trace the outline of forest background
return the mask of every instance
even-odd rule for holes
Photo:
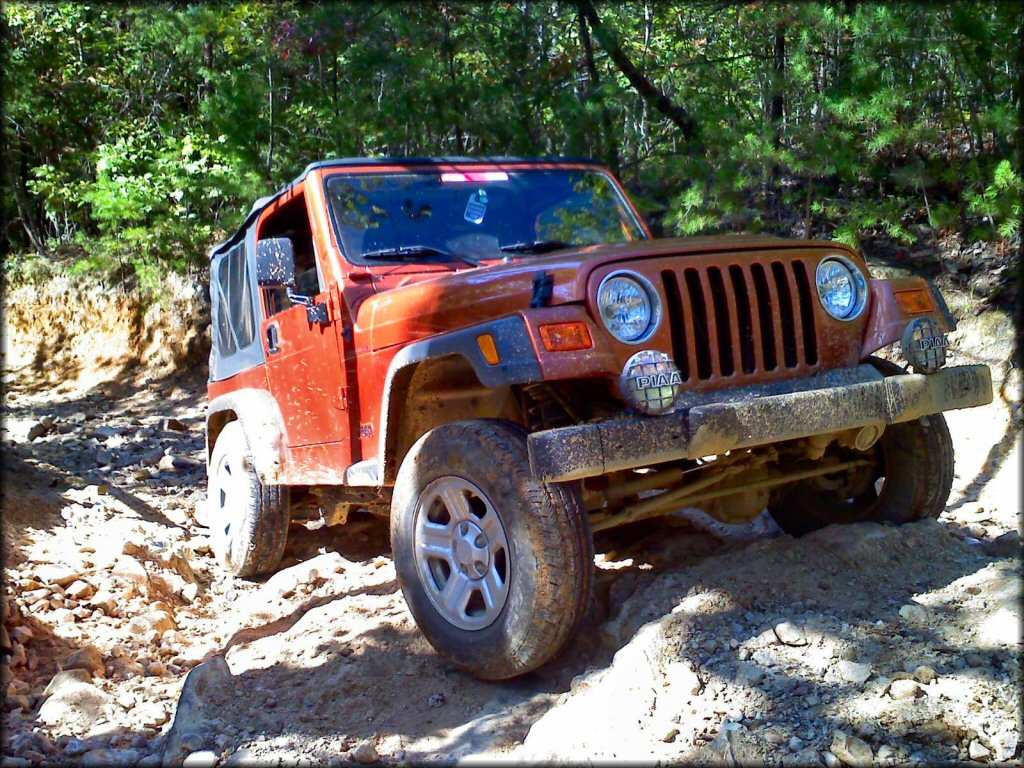
[[[1020,124],[1024,4],[1013,2],[898,3],[840,2],[553,2],[355,2],[138,5],[6,2],[3,8],[3,237],[6,279],[20,284],[68,273],[146,291],[169,271],[199,273],[209,248],[241,222],[254,200],[297,176],[310,161],[327,157],[399,155],[573,155],[601,159],[618,173],[660,235],[747,231],[837,239],[898,258],[902,251],[944,254],[928,245],[953,240],[1004,255],[1019,250],[1022,188]],[[1016,271],[1009,268],[1000,283],[1009,286]]]

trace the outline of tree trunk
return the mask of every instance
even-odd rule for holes
[[[603,95],[597,93],[600,87],[600,78],[594,57],[592,44],[586,19],[581,12],[578,16],[579,32],[585,55],[585,60],[589,82],[586,94],[585,101],[597,96],[601,111],[606,160],[613,171],[617,174],[619,169],[619,151],[609,109]]]
[[[664,115],[679,129],[690,148],[697,142],[697,123],[685,108],[672,102],[670,98],[641,73],[620,46],[612,34],[604,27],[596,10],[590,0],[576,0],[580,12],[585,18],[599,44],[646,103]]]
[[[459,95],[455,65],[455,49],[451,34],[451,26],[446,14],[442,12],[445,32],[443,47],[447,62],[448,75],[453,99],[457,99]],[[455,133],[456,147],[455,154],[462,156],[465,152],[465,141],[460,117],[461,111],[457,107],[453,124]]]
[[[774,62],[770,108],[770,119],[773,130],[773,144],[776,150],[780,148],[784,110],[784,90],[786,59],[785,25],[779,21],[775,29],[773,54]]]
[[[6,142],[7,163],[9,180],[18,211],[18,217],[32,246],[39,256],[46,257],[47,253],[45,242],[45,235],[38,230],[32,217],[30,202],[27,198],[25,191],[25,163],[16,163],[12,142]],[[22,179],[16,178],[15,167],[22,167]]]
[[[268,63],[268,98],[269,120],[269,128],[268,143],[266,161],[266,177],[268,181],[272,181],[272,164],[274,148],[274,91],[272,67]]]

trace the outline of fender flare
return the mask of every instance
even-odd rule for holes
[[[470,364],[482,384],[490,388],[539,381],[544,377],[525,322],[521,316],[515,315],[443,334],[404,346],[392,359],[385,379],[381,401],[378,459],[365,468],[371,475],[365,479],[366,484],[382,485],[386,482],[390,443],[394,443],[392,426],[393,394],[398,376],[426,360],[459,355]],[[483,334],[491,334],[500,357],[499,363],[492,365],[486,360],[476,338]]]
[[[241,423],[249,456],[261,483],[265,485],[277,485],[279,481],[285,443],[285,429],[284,420],[277,402],[269,391],[255,388],[243,388],[217,397],[211,401],[207,410],[206,427],[206,451],[208,464],[215,439],[225,424],[236,419]],[[225,414],[233,414],[234,418],[225,418]]]

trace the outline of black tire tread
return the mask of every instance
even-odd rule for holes
[[[897,482],[888,483],[875,507],[858,520],[902,524],[941,516],[951,491],[954,467],[954,451],[946,420],[940,412],[911,421],[889,425],[880,439],[891,462],[899,466]],[[819,514],[823,507],[835,507],[837,502],[828,499],[826,494],[815,492],[807,483],[799,483],[773,503],[769,510],[781,528],[792,535],[799,536],[828,525],[828,515]],[[903,374],[904,370],[890,361],[872,357],[867,360],[886,376]]]
[[[521,492],[522,501],[530,517],[541,524],[530,526],[538,567],[536,575],[533,624],[518,645],[488,659],[467,664],[434,642],[429,627],[420,627],[442,655],[457,666],[480,678],[496,680],[512,678],[535,669],[556,655],[576,632],[588,606],[592,582],[593,546],[586,514],[575,486],[570,484],[545,484],[533,477],[529,464],[525,429],[511,422],[496,420],[473,420],[446,424],[422,436],[406,455],[396,481],[392,519],[392,542],[399,541],[403,513],[399,508],[405,495],[415,498],[419,491],[409,487],[409,475],[418,455],[445,441],[473,447]],[[397,567],[398,546],[393,544]]]

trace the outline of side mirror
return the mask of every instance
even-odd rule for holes
[[[282,237],[262,239],[258,244],[256,258],[257,284],[262,287],[270,287],[293,286],[295,279],[295,268],[294,249],[291,239]]]

